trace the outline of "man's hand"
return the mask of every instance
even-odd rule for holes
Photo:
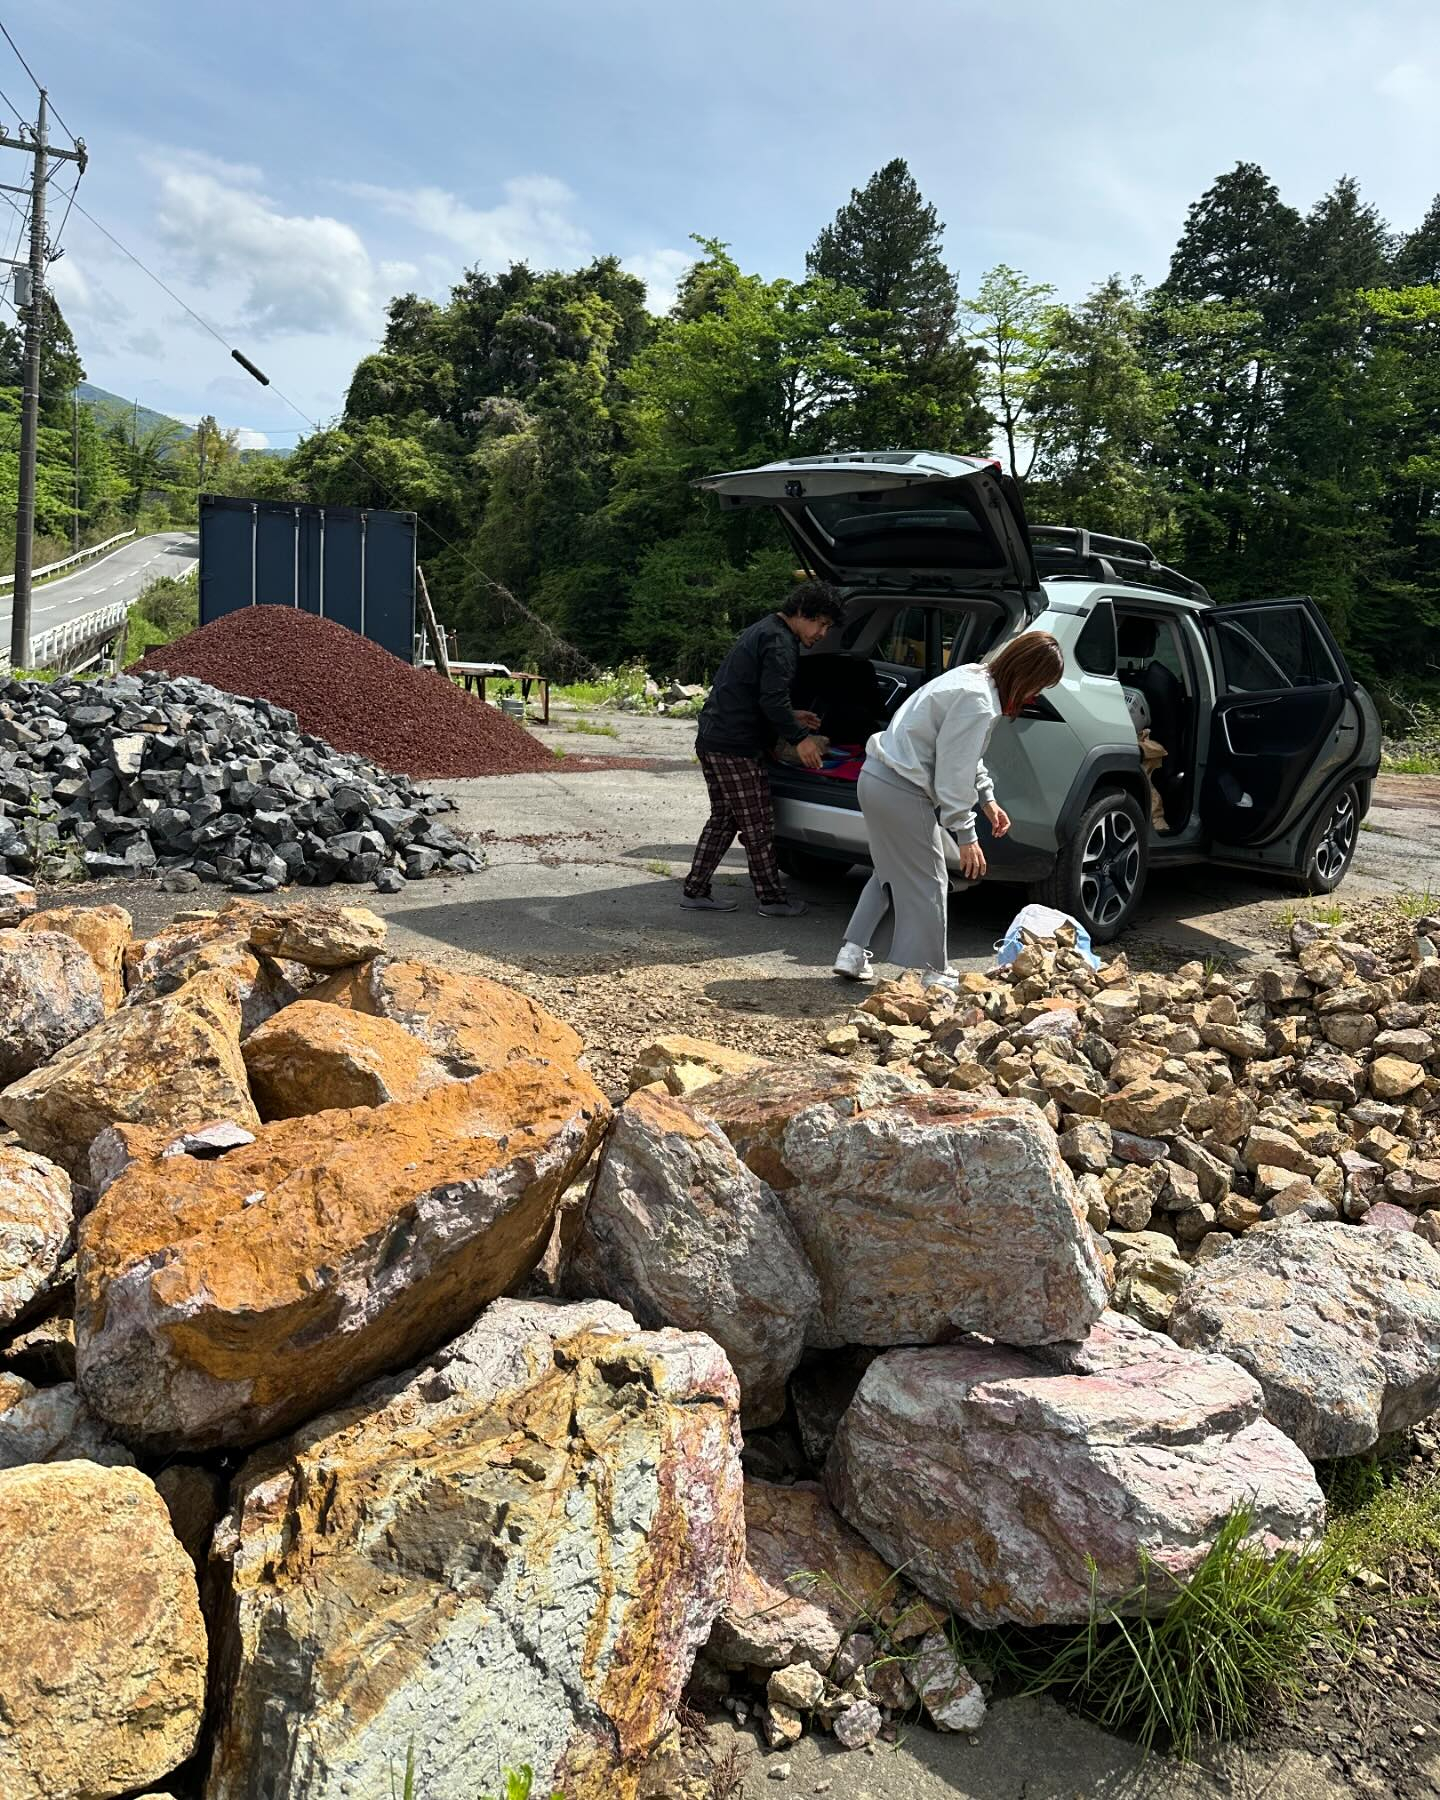
[[[998,840],[1007,835],[1011,824],[1008,814],[997,803],[993,801],[982,809],[991,827],[993,837]]]
[[[794,715],[798,724],[804,727],[807,731],[816,732],[820,730],[822,722],[819,716],[812,711],[804,710],[797,710]]]
[[[802,765],[811,771],[819,771],[823,766],[823,752],[818,739],[813,736],[806,736],[796,747],[796,753]]]
[[[987,870],[987,863],[983,851],[978,843],[958,845],[961,874],[967,879],[977,881],[983,878]]]

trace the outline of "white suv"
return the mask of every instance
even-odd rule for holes
[[[990,459],[893,450],[801,458],[703,479],[725,507],[766,505],[777,509],[807,569],[847,591],[847,618],[819,649],[802,657],[794,700],[818,713],[833,742],[860,745],[915,688],[950,666],[976,660],[1032,624],[1054,633],[1066,653],[1067,675],[1015,723],[995,733],[986,759],[1013,831],[997,844],[979,827],[993,874],[1082,919],[1095,941],[1112,940],[1135,911],[1149,867],[1208,861],[1277,871],[1320,893],[1334,889],[1348,869],[1380,759],[1380,722],[1370,697],[1356,684],[1315,602],[1301,597],[1216,605],[1200,586],[1158,563],[1145,545],[1065,527],[1028,527],[1016,485]],[[816,878],[869,859],[852,766],[818,774],[778,764],[772,771],[781,862],[793,875]],[[1166,754],[1148,782],[1136,728],[1143,725]]]

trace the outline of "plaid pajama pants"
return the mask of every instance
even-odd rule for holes
[[[759,903],[783,902],[787,897],[776,859],[774,840],[774,812],[768,776],[762,761],[742,756],[699,752],[699,760],[710,798],[711,814],[701,834],[683,891],[690,898],[709,896],[714,872],[738,833],[746,849],[750,875]]]

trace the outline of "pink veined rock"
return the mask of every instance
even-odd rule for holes
[[[1324,1501],[1305,1456],[1261,1417],[1261,1393],[1255,1381],[1221,1356],[1196,1357],[1121,1315],[1107,1314],[1084,1343],[1034,1352],[970,1345],[894,1351],[873,1362],[838,1433],[826,1470],[826,1487],[841,1514],[923,1591],[976,1625],[1069,1623],[1090,1616],[1092,1559],[1098,1604],[1134,1606],[1144,1555],[1158,1574],[1149,1605],[1161,1610],[1169,1598],[1164,1573],[1183,1578],[1203,1559],[1225,1521],[1241,1504],[1254,1509],[1253,1542],[1264,1548],[1292,1547],[1310,1539],[1323,1525]]]

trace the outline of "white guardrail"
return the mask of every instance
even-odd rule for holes
[[[138,595],[129,600],[114,602],[32,636],[30,664],[32,668],[62,667],[66,673],[74,673],[97,660],[104,649],[119,633]],[[5,646],[0,645],[0,673],[8,672],[11,666]],[[198,573],[198,562],[190,565],[178,580],[194,579]],[[111,546],[136,534],[132,531],[108,542]],[[97,545],[89,552],[81,552],[81,558],[103,548]],[[77,653],[87,650],[92,653],[82,657]]]
[[[135,537],[137,532],[133,528],[55,562],[32,570],[32,580],[37,580],[87,561]],[[12,587],[15,579],[13,574],[0,576],[0,589]]]

